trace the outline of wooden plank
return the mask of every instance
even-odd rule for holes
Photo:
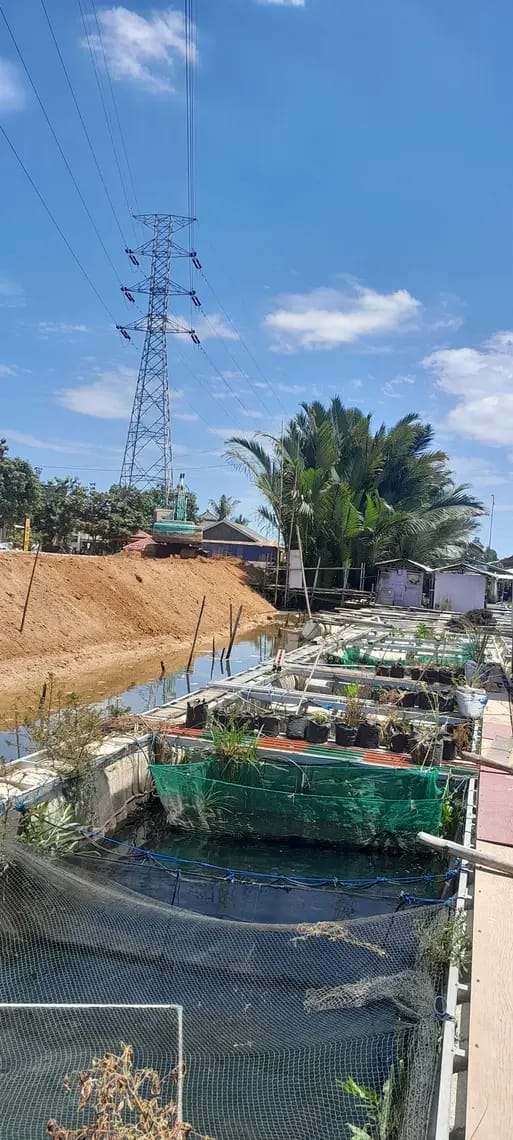
[[[482,767],[480,779],[478,820],[477,825],[477,840],[511,848],[513,844],[513,776],[502,772],[498,772]]]
[[[475,878],[474,925],[471,993],[466,1136],[475,1140],[506,1140],[513,1135],[513,1083],[511,1079],[511,1058],[513,1054],[513,879],[496,872],[477,869]],[[511,848],[480,841],[477,848],[486,853],[511,859]]]

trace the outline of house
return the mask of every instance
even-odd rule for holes
[[[381,561],[376,564],[379,571],[376,593],[377,601],[383,604],[422,608],[425,577],[433,572],[429,567],[407,559],[390,559]]]
[[[228,518],[208,520],[203,516],[202,526],[203,532],[202,549],[214,555],[222,555],[234,557],[253,564],[276,563],[278,547],[275,540],[268,539],[247,527]]]

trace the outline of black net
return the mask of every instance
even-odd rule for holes
[[[401,1093],[401,1135],[408,1140],[424,1139],[436,1058],[437,1025],[433,1005],[440,981],[424,948],[447,919],[446,909],[436,906],[340,922],[280,926],[206,918],[139,895],[122,886],[94,881],[94,873],[72,868],[17,844],[11,849],[2,873],[1,909],[2,1002],[127,1004],[122,1010],[2,1010],[1,1136],[7,1140],[37,1140],[44,1136],[47,1120],[67,1111],[66,1122],[78,1111],[62,1088],[70,1069],[84,1068],[103,1050],[117,1051],[121,1041],[132,1044],[141,1063],[152,1065],[164,1079],[177,1062],[177,1027],[173,1011],[128,1009],[136,1003],[183,1006],[186,1071],[184,1114],[197,1131],[224,1140],[274,1137],[284,1140],[310,1140],[313,1135],[335,1140],[351,1135],[348,1124],[365,1125],[367,1106],[336,1083],[351,1078],[381,1094],[391,1075],[407,1070],[408,1081]]]

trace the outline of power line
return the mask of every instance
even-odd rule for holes
[[[239,362],[227,345],[224,339],[221,336],[225,350],[241,376],[245,379],[252,390],[256,398],[261,404],[267,414],[273,414],[271,409],[264,403],[263,397],[251,380],[248,374],[241,366]],[[214,325],[201,306],[202,315],[209,326],[217,336],[218,335]]]
[[[119,274],[104,242],[100,232],[92,215],[64,151],[32,75],[4,11],[0,5],[0,13],[27,77],[30,83],[44,117],[83,207],[104,253],[110,265],[118,283],[119,283]]]
[[[68,240],[55,216],[46,201],[42,193],[32,177],[16,149],[13,143],[2,124],[0,122],[0,132],[4,138],[46,212],[81,272],[100,303],[114,324],[115,318],[104,299],[99,292],[84,266]]]
[[[90,136],[75,93],[55,32],[44,0],[40,0],[41,4],[58,57],[66,79],[78,116],[107,199],[124,246],[126,243],[122,228],[109,191]]]
[[[108,131],[125,201],[129,216],[133,225],[133,209],[130,205],[125,182],[113,133],[101,83],[91,43],[84,12],[81,0],[77,0],[89,53],[94,72],[101,103]],[[102,51],[103,51],[103,40],[100,39]]]
[[[106,56],[101,28],[98,18],[95,0],[91,0],[91,5],[94,16],[98,37],[100,44],[110,92],[122,148],[124,156],[134,204],[137,213],[139,213],[137,198],[133,176],[124,134],[119,113],[118,106],[113,87],[108,61]]]

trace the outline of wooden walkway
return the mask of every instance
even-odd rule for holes
[[[466,1140],[513,1140],[513,1082],[511,1078],[513,1051],[513,878],[491,871],[477,870],[475,875],[473,941],[466,1124]],[[478,849],[513,862],[513,766],[511,775],[483,770],[480,779],[476,844]],[[491,759],[513,763],[513,744],[509,701],[503,689],[497,696],[491,695],[485,714],[483,730],[483,754]]]

